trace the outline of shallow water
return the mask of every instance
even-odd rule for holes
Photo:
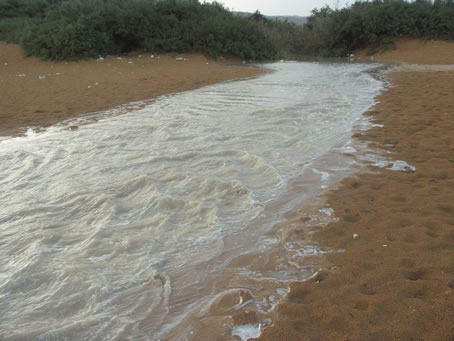
[[[275,71],[257,78],[221,84],[169,96],[58,125],[42,132],[0,141],[0,325],[0,337],[8,339],[123,339],[129,336],[135,339],[159,339],[189,312],[203,301],[207,293],[216,294],[211,284],[224,271],[232,257],[225,256],[232,250],[237,254],[267,247],[267,242],[249,238],[255,225],[268,229],[281,220],[285,211],[304,197],[304,193],[289,192],[288,182],[302,175],[311,163],[348,140],[353,126],[370,106],[383,85],[364,71],[375,66],[355,64],[277,63],[267,66]],[[285,197],[288,202],[263,218],[265,208]],[[321,182],[328,175],[320,171]],[[97,124],[84,124],[95,119]]]

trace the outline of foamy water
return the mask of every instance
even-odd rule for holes
[[[247,237],[254,221],[263,217],[264,208],[287,193],[289,181],[300,176],[312,162],[349,139],[352,127],[382,88],[382,83],[364,72],[374,66],[354,64],[276,63],[268,66],[276,72],[253,79],[221,84],[161,98],[149,103],[140,103],[95,116],[97,124],[85,124],[94,117],[56,126],[44,132],[0,141],[0,312],[0,337],[7,339],[69,339],[112,340],[128,338],[158,340],[205,299],[205,292],[215,293],[210,284],[227,267],[229,247],[224,241],[239,233]],[[235,250],[247,251],[267,248],[267,242],[240,237],[235,243]],[[268,227],[281,220],[285,209],[279,209],[265,220]],[[290,199],[297,202],[301,195],[295,192]],[[321,182],[330,175],[320,172]],[[67,128],[78,124],[78,129]]]

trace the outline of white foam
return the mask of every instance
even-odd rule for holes
[[[320,212],[329,216],[333,216],[332,215],[334,212],[335,211],[331,208],[323,208],[318,210],[320,211]]]
[[[240,337],[241,341],[246,341],[253,338],[258,338],[261,334],[261,324],[259,323],[257,324],[248,324],[244,325],[236,326],[232,329],[232,335]]]
[[[401,171],[405,172],[410,171],[414,172],[416,171],[416,167],[410,165],[406,162],[401,160],[396,160],[398,161],[395,161],[390,169],[396,171]]]
[[[322,183],[323,182],[325,182],[329,177],[330,176],[328,172],[320,171],[316,169],[312,169],[313,172],[320,175]]]

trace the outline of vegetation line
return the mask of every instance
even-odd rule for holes
[[[370,55],[380,48],[392,48],[392,38],[402,36],[454,40],[454,0],[418,0],[411,2],[404,0],[386,0],[358,1],[349,7],[341,9],[332,9],[328,6],[314,10],[304,25],[270,19],[257,12],[248,16],[234,14],[218,3],[201,3],[197,0],[0,0],[0,40],[20,44],[26,55],[34,55],[43,59],[70,60],[95,57],[141,49],[158,53],[167,52],[201,52],[212,57],[224,54],[251,60],[273,60],[283,58],[288,55],[299,56],[344,57],[357,48],[370,47]]]

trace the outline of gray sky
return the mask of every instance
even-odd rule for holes
[[[227,8],[234,11],[254,12],[258,10],[265,15],[293,15],[306,16],[310,15],[311,10],[315,8],[321,8],[326,4],[333,8],[339,7],[340,8],[345,7],[347,3],[350,4],[354,3],[354,0],[346,1],[348,0],[218,0],[217,2],[221,3]],[[211,0],[206,2],[212,2]]]

